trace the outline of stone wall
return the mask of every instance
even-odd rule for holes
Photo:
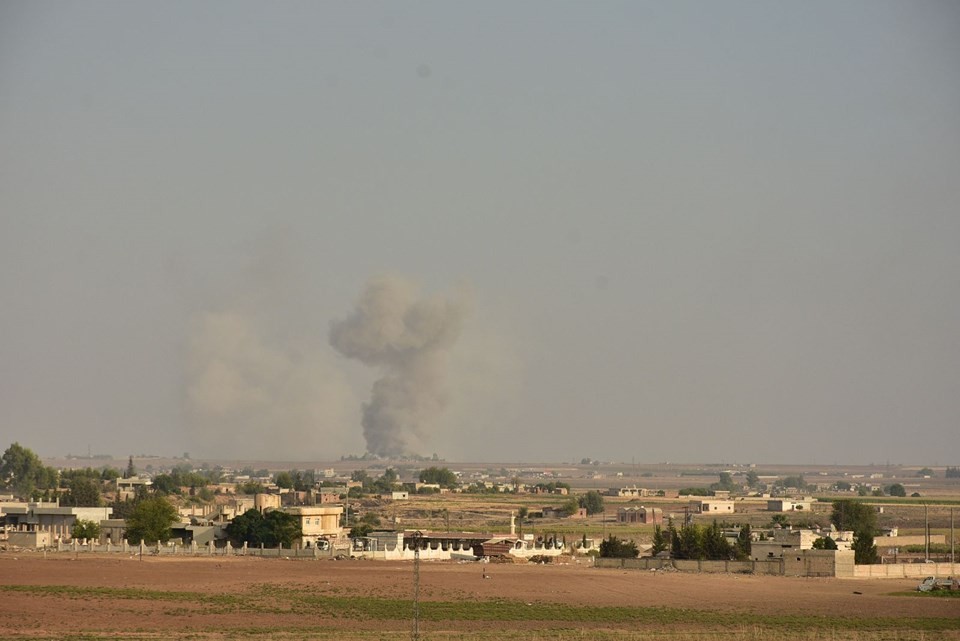
[[[719,573],[740,573],[770,575],[803,576],[830,576],[853,577],[853,553],[849,551],[801,550],[783,558],[740,561],[721,561],[666,559],[647,557],[628,559],[596,558],[595,567],[645,570],[670,568],[686,572]]]
[[[898,564],[858,565],[854,567],[853,578],[893,578],[897,579],[908,578],[920,579],[927,576],[944,577],[956,576],[960,575],[960,563],[902,563]]]

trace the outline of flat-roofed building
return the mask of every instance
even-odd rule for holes
[[[300,521],[302,536],[297,542],[303,547],[311,547],[316,546],[319,540],[333,541],[341,537],[342,531],[340,524],[341,517],[344,511],[344,507],[337,505],[327,505],[323,506],[307,506],[285,507],[283,511],[297,517]]]
[[[709,498],[703,498],[690,501],[690,505],[697,513],[706,514],[732,514],[735,510],[735,504],[733,500],[728,500]]]
[[[663,512],[661,508],[640,506],[636,507],[631,506],[619,508],[617,516],[618,522],[627,523],[663,524]]]

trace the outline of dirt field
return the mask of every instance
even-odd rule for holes
[[[574,564],[551,566],[422,562],[421,567],[421,638],[497,639],[720,638],[767,639],[810,638],[905,639],[960,639],[960,599],[899,596],[890,593],[914,589],[914,581],[863,581],[605,570]],[[168,559],[122,556],[11,554],[0,554],[0,637],[19,639],[160,639],[185,638],[373,639],[412,635],[413,564],[392,562],[231,558]]]

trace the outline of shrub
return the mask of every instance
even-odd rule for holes
[[[607,540],[602,541],[600,546],[599,555],[604,558],[635,558],[639,555],[639,551],[636,545],[633,541],[621,540],[614,535],[610,535]]]

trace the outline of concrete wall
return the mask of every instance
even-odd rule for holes
[[[744,561],[721,561],[666,559],[647,557],[624,559],[596,558],[594,567],[648,570],[670,567],[680,571],[710,573],[744,573],[768,575],[803,576],[838,576],[853,577],[853,553],[849,551],[803,550],[785,558]]]
[[[671,559],[648,557],[629,559],[599,558],[595,558],[595,567],[646,570],[668,568],[689,572],[774,574],[778,575],[782,574],[780,559],[773,561],[707,561]]]
[[[956,576],[960,575],[960,563],[903,563],[899,564],[856,565],[853,574],[853,578],[912,578],[921,579],[928,576],[943,577]]]
[[[42,548],[51,546],[53,540],[51,532],[45,531],[30,531],[16,532],[12,531],[8,533],[7,543],[10,545],[23,548]]]
[[[875,544],[880,548],[901,547],[909,545],[925,545],[925,535],[907,535],[893,537],[879,536],[874,539]],[[942,534],[930,534],[930,544],[946,544],[946,535]]]
[[[783,554],[784,576],[830,577],[838,576],[838,560],[843,571],[847,571],[849,561],[851,566],[854,555],[852,551],[812,550],[798,550]]]

